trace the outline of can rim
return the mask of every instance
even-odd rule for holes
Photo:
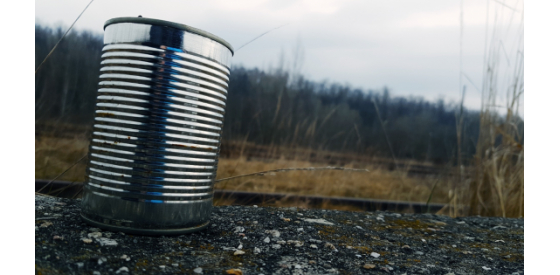
[[[215,35],[205,31],[183,24],[168,21],[157,19],[141,17],[118,17],[107,20],[104,25],[104,29],[108,26],[112,24],[121,23],[137,23],[155,25],[175,28],[181,30],[200,35],[206,37],[215,41],[223,45],[228,48],[231,52],[233,57],[234,52],[233,48],[228,42],[221,38]]]

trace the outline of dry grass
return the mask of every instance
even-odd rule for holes
[[[365,168],[370,172],[359,172],[335,170],[317,171],[295,171],[234,179],[217,183],[216,188],[242,191],[261,192],[273,192],[306,195],[341,196],[348,197],[425,202],[429,196],[435,179],[407,177],[405,171],[389,171],[371,166],[358,165],[347,164],[345,168]],[[43,137],[35,140],[36,156],[35,179],[52,179],[69,167],[87,152],[88,140],[82,137],[68,138]],[[217,179],[275,169],[293,167],[322,167],[326,165],[297,160],[248,161],[243,157],[233,159],[220,158],[218,166]],[[85,168],[87,161],[84,160],[57,180],[61,180],[82,182],[85,178]],[[447,202],[447,190],[437,187],[430,202],[443,203]],[[276,201],[271,205],[287,206],[290,202]],[[302,205],[306,202],[297,202]]]
[[[524,147],[520,142],[518,130],[509,114],[505,122],[500,124],[497,118],[489,112],[485,112],[481,117],[481,133],[477,147],[477,153],[475,157],[476,177],[470,182],[471,188],[469,194],[471,215],[477,215],[511,217],[524,217]]]
[[[35,143],[35,179],[53,179],[67,169],[76,161],[86,154],[88,150],[89,141],[80,135],[73,138],[65,138],[43,137],[36,138]],[[80,182],[85,180],[85,172],[87,161],[83,160],[70,170],[56,180],[67,181],[75,181]]]
[[[425,202],[428,198],[434,181],[434,178],[417,178],[407,177],[403,171],[387,171],[372,166],[366,167],[361,166],[358,168],[366,168],[370,172],[358,172],[334,170],[318,171],[293,171],[246,178],[234,179],[216,184],[216,188],[233,190],[257,192],[273,192],[306,195],[341,196],[347,197],[366,198]],[[247,174],[262,171],[290,167],[313,167],[318,165],[309,162],[293,160],[277,160],[272,162],[256,161],[247,161],[243,158],[236,159],[220,159],[217,178],[223,178],[241,174]],[[436,189],[432,202],[446,203],[447,195],[446,191]],[[350,164],[344,168],[357,168]]]
[[[476,173],[474,178],[466,180],[465,184],[470,184],[470,189],[463,198],[464,202],[470,206],[470,215],[498,216],[507,217],[524,217],[524,154],[522,120],[519,116],[519,110],[524,92],[524,77],[523,16],[516,32],[510,32],[514,37],[508,37],[508,31],[504,32],[495,25],[486,54],[484,77],[482,89],[482,108],[480,118],[480,130],[474,162]],[[504,50],[504,42],[509,40],[513,42],[510,53]],[[512,18],[507,18],[506,14],[496,13],[501,18],[508,19],[510,23],[507,30],[511,27]],[[498,115],[498,110],[506,110],[505,115]]]

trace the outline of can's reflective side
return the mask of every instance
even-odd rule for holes
[[[149,19],[144,22],[137,19],[132,22],[118,22],[106,26],[96,110],[90,147],[87,171],[88,177],[84,189],[82,205],[82,217],[88,222],[103,228],[142,234],[179,234],[199,230],[208,224],[212,208],[213,184],[216,174],[229,77],[229,66],[232,55],[231,47],[206,36],[183,29],[161,25],[153,25]]]

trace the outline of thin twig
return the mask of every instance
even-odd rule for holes
[[[499,4],[503,5],[503,6],[508,8],[515,12],[521,12],[515,8],[514,8],[510,6],[509,6],[503,2],[498,1],[496,0],[493,1]]]
[[[429,212],[430,207],[429,206],[435,189],[438,183],[438,180],[436,180],[431,190],[428,198],[426,204],[426,213],[430,213]]]
[[[369,170],[365,169],[359,169],[339,167],[309,167],[305,168],[284,168],[264,171],[253,173],[241,175],[215,180],[215,183],[243,177],[254,176],[258,175],[259,176],[263,176],[266,174],[278,172],[301,171],[311,171],[334,170],[338,170],[358,172],[369,172]]]
[[[59,44],[69,32],[73,27],[74,25],[82,15],[87,9],[94,0],[91,0],[88,4],[68,29],[60,39],[55,45],[53,48],[36,69],[35,73],[35,75],[44,63],[50,56],[52,54]]]
[[[282,25],[267,31],[261,34],[249,41],[237,48],[235,51],[236,52],[240,50],[242,48],[254,41],[268,33],[275,30],[290,24],[291,23],[287,23],[287,24]]]
[[[50,184],[61,176],[65,174],[67,172],[82,160],[87,157],[87,154],[83,156],[80,159],[75,162],[68,168],[60,174],[50,181],[44,186],[35,193],[40,193],[43,189],[50,185]]]
[[[376,112],[386,139],[387,144],[389,148],[395,165],[395,169],[399,168],[398,167],[398,163],[396,157],[394,153],[386,130],[384,126],[384,124],[381,118],[379,109],[375,99],[372,99]]]
[[[468,76],[463,72],[461,74],[468,80],[477,91],[481,92],[481,91]]]

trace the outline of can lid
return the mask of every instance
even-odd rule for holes
[[[141,17],[119,17],[107,20],[104,25],[104,29],[109,25],[119,23],[136,23],[154,25],[176,28],[182,30],[209,38],[218,42],[226,47],[231,51],[233,56],[234,51],[232,46],[228,42],[221,38],[208,32],[199,29],[183,24],[163,20]]]

